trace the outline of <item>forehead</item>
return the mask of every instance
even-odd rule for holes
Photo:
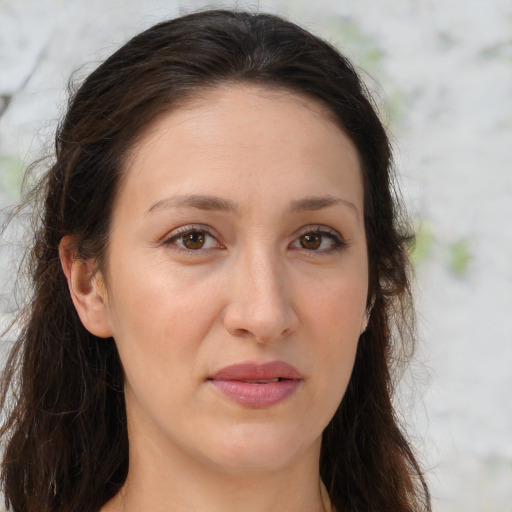
[[[231,191],[236,185],[233,180],[240,181],[240,187],[255,187],[261,182],[288,189],[301,184],[303,188],[310,188],[312,193],[322,180],[336,182],[341,174],[350,168],[350,180],[345,175],[345,181],[361,182],[361,175],[358,154],[352,142],[333,120],[333,116],[323,104],[306,96],[285,90],[244,84],[232,84],[204,91],[186,102],[177,109],[164,113],[146,130],[130,152],[119,193],[131,182],[131,188],[159,193],[163,187],[170,193],[174,187],[184,186],[183,193],[194,193],[197,187],[221,189],[224,183]]]
[[[142,146],[150,144],[172,126],[177,126],[185,122],[195,124],[197,128],[204,126],[206,131],[216,121],[220,123],[229,120],[232,124],[239,120],[246,130],[254,120],[258,120],[258,114],[263,112],[265,106],[270,104],[286,106],[288,111],[293,113],[309,125],[314,117],[320,124],[329,125],[332,130],[342,131],[332,111],[321,101],[285,88],[254,84],[243,82],[235,82],[213,87],[204,88],[190,97],[186,98],[175,107],[164,111],[152,121],[137,139],[130,152],[126,161],[128,167]],[[275,114],[276,118],[282,116],[282,111]],[[249,122],[243,124],[244,119]]]

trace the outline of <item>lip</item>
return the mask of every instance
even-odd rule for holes
[[[208,383],[228,399],[245,407],[257,409],[270,407],[283,401],[293,395],[303,380],[303,377],[296,368],[282,361],[273,361],[265,363],[248,362],[227,366],[208,378]]]

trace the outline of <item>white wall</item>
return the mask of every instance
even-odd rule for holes
[[[418,300],[421,338],[413,377],[408,373],[403,392],[404,402],[416,401],[403,409],[416,434],[420,451],[424,454],[437,512],[512,511],[512,3],[508,0],[315,0],[266,1],[236,4],[284,14],[338,44],[383,86],[377,91],[394,136],[404,193],[418,222],[420,248],[417,252]],[[64,86],[72,70],[89,61],[89,69],[134,33],[162,19],[212,3],[153,0],[144,2],[113,0],[1,0],[0,5],[0,96],[9,101],[0,120],[0,206],[15,200],[21,166],[39,154],[41,141],[48,139],[65,104]],[[416,393],[410,393],[411,381]]]

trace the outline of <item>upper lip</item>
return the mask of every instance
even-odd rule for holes
[[[209,376],[209,380],[221,380],[252,381],[264,381],[278,378],[282,379],[299,380],[303,378],[301,374],[296,368],[289,364],[282,361],[274,361],[263,363],[249,361],[247,362],[230,365],[223,368],[213,375]]]

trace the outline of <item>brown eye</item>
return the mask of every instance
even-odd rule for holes
[[[312,226],[310,230],[303,232],[291,243],[291,248],[298,249],[310,254],[329,254],[337,250],[340,250],[348,245],[346,243],[341,237],[339,233],[330,228],[321,226]]]
[[[199,232],[191,232],[187,234],[182,236],[182,243],[185,248],[192,250],[197,250],[202,248],[205,244],[205,235],[203,232]]]
[[[314,250],[318,249],[321,245],[322,241],[322,234],[315,234],[309,233],[311,234],[306,234],[301,236],[299,240],[300,240],[300,244],[302,248],[309,250]]]
[[[217,237],[210,233],[208,228],[202,228],[202,226],[184,226],[176,230],[175,229],[175,234],[164,240],[163,243],[166,246],[177,248],[185,251],[189,251],[190,254],[194,252],[198,254],[202,254],[205,251],[212,249],[224,249],[223,245],[219,243]]]

